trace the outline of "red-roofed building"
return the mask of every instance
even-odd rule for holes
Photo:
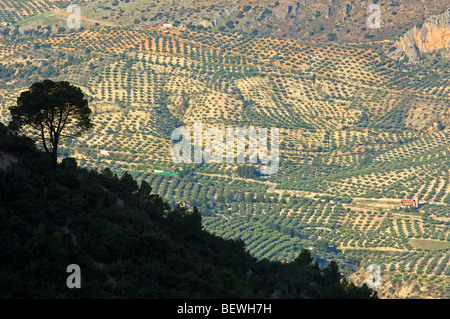
[[[419,206],[419,202],[418,198],[413,198],[415,199],[402,199],[401,202],[400,207],[413,207],[418,208]]]

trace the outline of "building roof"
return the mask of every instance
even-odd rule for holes
[[[404,206],[413,206],[417,205],[417,203],[415,199],[411,200],[412,199],[402,199],[401,201],[401,205]]]

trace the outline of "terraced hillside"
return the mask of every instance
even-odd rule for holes
[[[73,156],[83,166],[98,169],[110,168],[119,174],[127,171],[140,180],[147,180],[155,191],[172,203],[184,202],[189,206],[197,206],[202,213],[205,228],[226,238],[242,238],[252,253],[259,258],[291,261],[302,247],[309,247],[320,260],[337,259],[347,273],[360,274],[355,280],[362,280],[365,273],[362,269],[370,264],[380,264],[385,284],[380,291],[381,296],[448,298],[450,271],[450,179],[450,132],[449,61],[424,58],[423,63],[414,65],[392,60],[385,55],[394,42],[320,43],[315,41],[252,35],[182,27],[148,27],[138,23],[126,27],[98,25],[77,30],[42,28],[22,32],[14,27],[3,27],[0,42],[0,117],[6,123],[9,117],[8,106],[12,105],[20,92],[36,81],[48,78],[68,81],[80,87],[88,97],[93,111],[94,128],[79,138],[66,140],[60,150],[60,157]],[[280,128],[280,168],[277,173],[266,177],[258,176],[260,164],[175,164],[170,156],[172,147],[171,133],[176,127],[185,126],[193,133],[194,120],[202,120],[203,128],[218,127],[224,134],[229,127]],[[418,197],[421,207],[406,211],[399,208],[401,199]],[[175,171],[176,174],[159,174],[156,170]],[[410,287],[409,294],[404,295],[404,287]],[[114,6],[118,11],[124,4]]]
[[[22,21],[30,17],[50,11],[68,4],[70,0],[61,0],[57,1],[53,0],[49,1],[41,0],[30,1],[22,0],[0,0],[0,23],[4,23],[11,24]]]

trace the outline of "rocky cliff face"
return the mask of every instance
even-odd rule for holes
[[[447,57],[450,56],[450,9],[449,9],[442,14],[428,18],[421,27],[415,27],[406,33],[396,44],[397,49],[390,54],[391,58],[400,59],[404,55],[408,56],[410,64],[418,62],[423,54],[437,50],[444,49],[443,55]]]

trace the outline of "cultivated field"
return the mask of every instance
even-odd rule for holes
[[[82,88],[90,102],[95,126],[79,138],[65,140],[60,149],[60,157],[74,156],[80,165],[99,170],[109,167],[118,174],[128,171],[139,180],[145,180],[171,204],[183,202],[200,208],[205,229],[224,237],[244,240],[250,252],[259,258],[292,261],[303,247],[309,247],[319,261],[337,259],[347,274],[373,263],[380,265],[390,284],[381,292],[387,296],[401,296],[398,275],[407,283],[418,278],[432,288],[436,297],[448,297],[448,280],[450,276],[450,113],[449,60],[439,61],[434,68],[391,61],[383,53],[391,43],[372,44],[318,43],[308,41],[185,29],[137,26],[119,27],[112,24],[72,31],[34,31],[24,35],[11,32],[0,39],[0,119],[6,123],[9,117],[8,106],[12,105],[20,92],[36,81],[46,78],[68,81]],[[185,126],[192,132],[195,119],[202,120],[204,128],[217,127],[224,132],[226,127],[280,128],[280,170],[267,178],[240,175],[237,164],[175,164],[171,158],[171,133],[176,127]],[[62,7],[65,1],[16,1],[0,0],[0,18],[11,23]],[[401,198],[419,198],[421,205],[417,210],[406,211],[399,208]],[[153,168],[176,171],[177,176],[152,173]],[[258,170],[260,165],[243,164]],[[420,288],[414,294],[421,296]]]

